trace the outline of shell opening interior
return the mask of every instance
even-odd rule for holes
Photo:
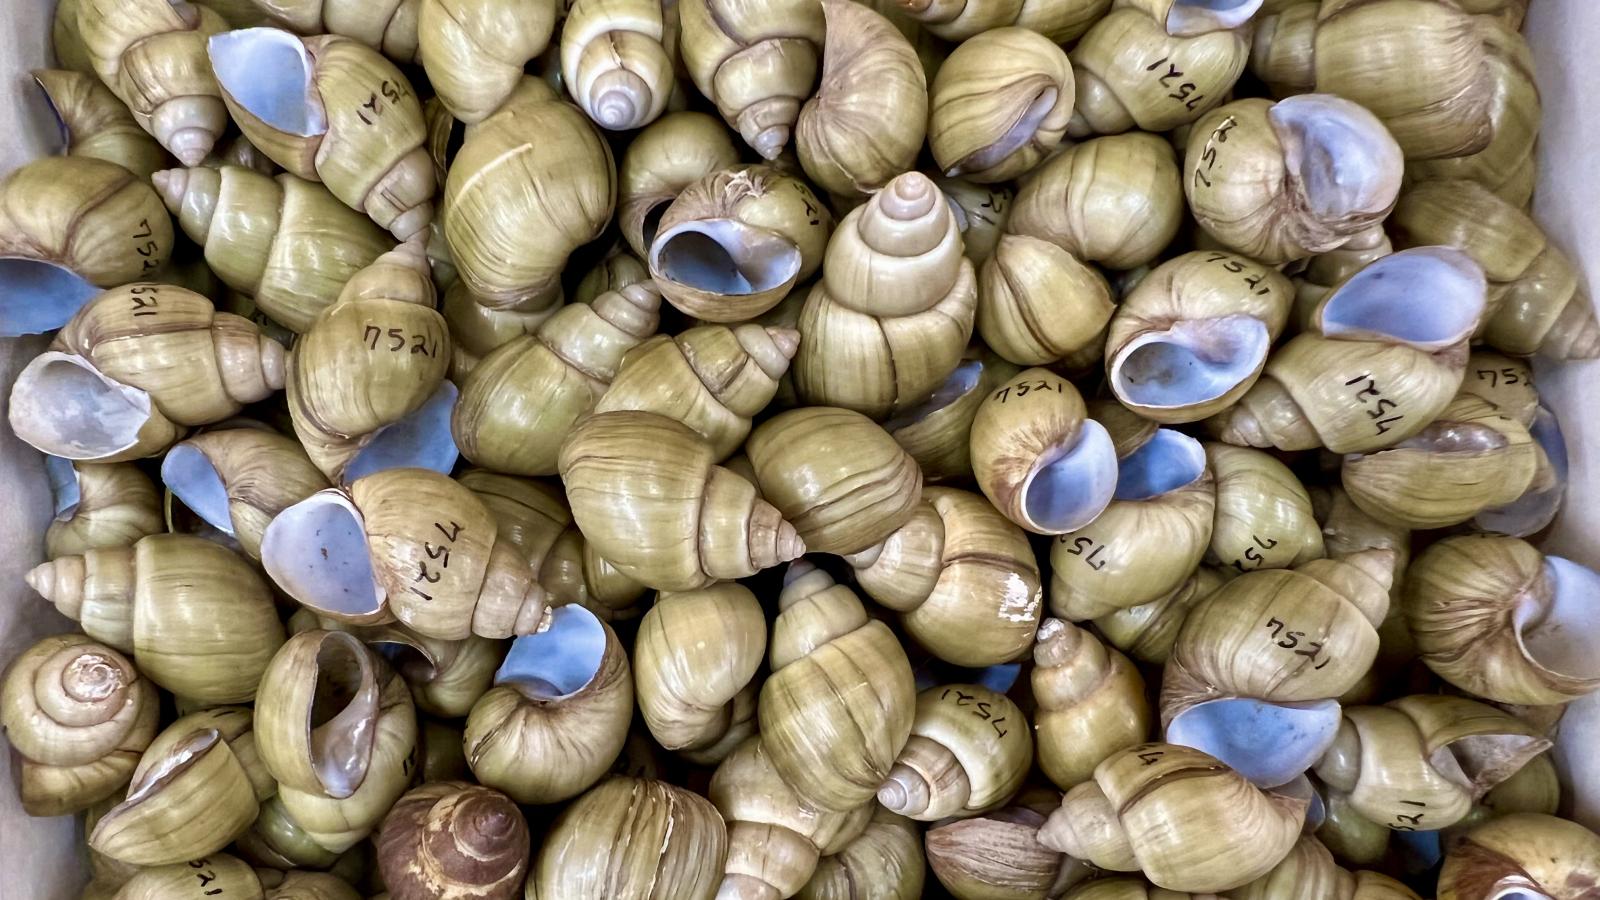
[[[329,796],[339,799],[351,796],[365,779],[377,733],[379,691],[371,656],[359,639],[347,633],[330,632],[319,648],[316,660],[316,680],[308,721],[310,736],[311,765]]]
[[[370,641],[368,646],[381,657],[410,684],[427,684],[439,676],[438,662],[425,647],[403,638],[384,638]]]
[[[209,525],[230,536],[234,534],[227,490],[221,478],[209,458],[192,444],[180,443],[170,450],[161,466],[161,476],[164,484],[185,506]]]
[[[446,379],[417,410],[371,434],[365,444],[346,466],[342,479],[347,483],[369,474],[396,468],[423,468],[447,474],[455,467],[459,454],[451,429],[451,418],[458,394],[457,386]]]
[[[920,422],[950,405],[976,388],[982,376],[983,364],[978,360],[969,360],[961,363],[926,400],[885,423],[885,430],[891,432]]]
[[[1253,316],[1238,316],[1176,321],[1165,331],[1149,331],[1128,342],[1112,361],[1110,371],[1112,386],[1121,399],[1133,405],[1155,408],[1180,408],[1208,403],[1226,395],[1253,377],[1264,364],[1272,338],[1265,324]]]
[[[659,231],[660,221],[671,204],[673,198],[669,196],[655,203],[646,211],[641,224],[642,244],[646,247],[652,246]]]
[[[1507,505],[1482,512],[1474,518],[1473,524],[1481,530],[1498,532],[1516,537],[1527,537],[1540,531],[1551,523],[1563,503],[1569,470],[1569,459],[1559,422],[1549,409],[1540,405],[1529,431],[1543,453],[1547,468],[1542,467],[1532,486],[1518,499]]]
[[[1292,703],[1237,697],[1204,701],[1174,715],[1164,736],[1168,742],[1198,749],[1228,764],[1255,785],[1266,788],[1284,785],[1311,768],[1328,750],[1338,733],[1342,715],[1340,704],[1332,699]]]
[[[304,44],[298,37],[280,29],[262,27],[231,31],[212,36],[208,43],[208,51],[217,80],[234,102],[273,129],[300,137],[309,137],[326,133],[328,126],[325,109],[311,99],[314,64]]]
[[[512,686],[530,699],[545,701],[559,700],[580,691],[590,683],[600,670],[607,648],[606,627],[592,612],[576,604],[552,608],[550,625],[546,630],[516,638],[495,676],[495,684]]]
[[[1508,732],[1465,735],[1438,748],[1429,756],[1429,762],[1443,776],[1469,790],[1481,785],[1485,790],[1509,777],[1524,766],[1532,757],[1548,748],[1548,742],[1528,735]]]
[[[1114,497],[1118,500],[1141,500],[1159,496],[1192,483],[1204,473],[1207,463],[1203,446],[1200,442],[1175,430],[1160,427],[1142,447],[1120,460]]]
[[[705,292],[724,295],[742,295],[766,292],[782,286],[797,276],[801,266],[800,250],[787,239],[765,229],[752,227],[731,219],[708,219],[683,223],[671,229],[651,246],[655,268],[671,281]]]
[[[1321,332],[1327,336],[1399,341],[1426,350],[1442,349],[1466,339],[1475,329],[1484,309],[1486,283],[1482,269],[1467,254],[1447,247],[1425,247],[1402,251],[1374,261],[1344,283],[1325,300],[1318,315]]]
[[[156,764],[144,770],[131,786],[122,806],[130,806],[144,801],[186,771],[203,755],[221,742],[221,735],[217,729],[202,729],[186,737],[173,746]]]
[[[1021,672],[1021,663],[1012,662],[992,665],[979,670],[975,679],[976,683],[997,693],[1006,694],[1013,687]]]
[[[1044,87],[1005,133],[988,145],[976,151],[952,167],[946,174],[953,177],[969,172],[980,172],[996,166],[1032,141],[1041,124],[1055,106],[1060,94],[1059,86]]]
[[[262,564],[273,581],[293,598],[317,612],[337,618],[359,618],[374,615],[382,608],[384,597],[375,579],[362,517],[344,492],[326,489],[280,512],[265,529],[261,546]]]
[[[1170,35],[1185,35],[1210,30],[1219,30],[1237,28],[1250,20],[1263,4],[1264,0],[1175,0],[1167,18],[1167,30]]]
[[[61,328],[90,300],[101,293],[101,289],[66,267],[42,260],[19,257],[0,257],[0,337],[43,333]]]
[[[1486,900],[1553,900],[1550,896],[1541,892],[1514,888],[1507,890],[1502,890],[1490,895]]]
[[[1528,600],[1519,603],[1514,615],[1514,622],[1520,642],[1527,656],[1549,671],[1580,679],[1600,679],[1600,654],[1594,651],[1600,644],[1600,573],[1561,557],[1547,555],[1543,572],[1549,585],[1549,603],[1543,606]]]
[[[54,518],[59,521],[67,521],[76,513],[81,499],[81,488],[76,467],[71,461],[54,455],[46,455],[44,461],[46,474],[51,488],[54,505]]]
[[[1048,533],[1064,533],[1082,528],[1097,518],[1112,499],[1117,481],[1117,462],[1114,444],[1106,429],[1093,419],[1085,419],[1072,446],[1058,446],[1047,449],[1027,479],[1024,489],[1024,507],[1029,520]]]
[[[1308,94],[1289,97],[1275,104],[1267,115],[1284,148],[1286,165],[1299,182],[1301,196],[1318,219],[1336,221],[1346,217],[1380,213],[1393,205],[1399,191],[1404,164],[1403,152],[1378,118],[1356,103],[1328,94]]]
[[[1565,484],[1569,473],[1569,460],[1563,432],[1558,418],[1550,409],[1541,403],[1536,411],[1534,420],[1530,428],[1531,435],[1543,451],[1553,470],[1559,484]]]
[[[87,359],[51,350],[37,356],[18,376],[12,390],[10,418],[19,436],[44,452],[70,459],[98,459],[125,450],[138,440],[139,432],[151,417],[151,401],[147,393],[106,378]]]

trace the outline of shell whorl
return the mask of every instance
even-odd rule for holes
[[[379,866],[392,896],[400,900],[440,897],[471,897],[486,900],[508,900],[519,893],[528,858],[530,840],[525,818],[511,799],[495,790],[459,782],[429,783],[402,796],[380,826],[375,842]]]

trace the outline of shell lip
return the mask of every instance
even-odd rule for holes
[[[1265,0],[1175,0],[1167,16],[1165,27],[1168,34],[1177,37],[1190,37],[1214,31],[1231,30],[1243,26],[1260,10]]]
[[[1260,788],[1273,788],[1288,784],[1310,769],[1325,754],[1337,736],[1342,719],[1340,703],[1332,699],[1298,702],[1275,702],[1249,697],[1225,697],[1203,701],[1174,714],[1164,736],[1168,742],[1196,748],[1226,763]]]
[[[1202,478],[1208,466],[1203,443],[1174,429],[1159,428],[1148,441],[1119,461],[1114,499],[1123,501],[1155,498],[1190,485]]]
[[[47,479],[50,485],[53,499],[53,512],[55,521],[69,521],[75,514],[81,501],[81,486],[77,469],[71,460],[52,455],[45,455],[44,462]]]
[[[1252,316],[1240,315],[1205,319],[1179,320],[1164,330],[1145,332],[1126,342],[1108,362],[1109,381],[1117,398],[1134,409],[1175,410],[1203,407],[1249,387],[1264,366],[1272,340],[1267,324]]]
[[[9,419],[16,436],[42,452],[70,460],[91,460],[108,458],[134,447],[145,424],[158,416],[149,393],[109,378],[85,358],[61,351],[46,351],[33,359],[16,378],[12,389]]]
[[[1370,340],[1400,343],[1428,352],[1450,348],[1469,338],[1477,328],[1485,307],[1488,286],[1483,270],[1470,256],[1452,247],[1430,246],[1405,250],[1377,259],[1356,273],[1323,299],[1313,314],[1313,324],[1324,336],[1352,340]]]
[[[365,476],[395,468],[421,468],[445,474],[452,471],[460,455],[450,424],[459,393],[457,385],[444,379],[425,402],[415,410],[398,420],[382,427],[364,437],[360,448],[339,473],[341,483],[347,484]]]
[[[160,471],[163,483],[179,501],[207,524],[230,537],[235,536],[230,507],[230,498],[222,477],[206,454],[186,440],[171,448],[162,463]]]
[[[1542,403],[1536,411],[1534,421],[1529,430],[1543,454],[1548,467],[1544,481],[1536,476],[1535,485],[1512,503],[1479,513],[1472,522],[1477,529],[1519,537],[1527,537],[1541,531],[1551,523],[1562,506],[1569,473],[1569,461],[1564,438],[1558,418]]]
[[[543,631],[517,637],[494,676],[494,684],[510,686],[531,700],[546,702],[559,702],[570,698],[590,686],[602,667],[608,650],[609,638],[606,627],[591,611],[581,605],[571,604],[551,609],[549,626]]]
[[[1035,140],[1040,127],[1054,109],[1061,95],[1061,85],[1048,83],[1038,91],[1030,102],[1020,110],[1008,129],[987,145],[974,150],[958,160],[943,172],[946,177],[980,176],[1004,163]]]
[[[316,137],[328,131],[327,115],[316,95],[314,84],[315,63],[302,38],[278,28],[258,27],[219,33],[208,38],[207,51],[217,81],[228,97],[242,109],[277,131],[304,138]]]
[[[102,293],[102,289],[69,268],[54,262],[30,257],[14,256],[0,256],[0,337],[12,337],[54,331],[66,325],[78,311],[92,299]]]
[[[179,742],[153,766],[141,772],[130,787],[125,799],[116,809],[126,809],[144,802],[182,776],[202,757],[223,743],[221,733],[215,728],[199,729]]]
[[[1525,596],[1514,607],[1512,621],[1518,646],[1524,658],[1542,674],[1560,680],[1584,682],[1600,687],[1600,655],[1594,652],[1600,641],[1600,573],[1560,556],[1545,556],[1543,573],[1548,589],[1547,602]]]
[[[982,378],[983,364],[981,360],[964,360],[927,399],[885,422],[883,428],[892,434],[898,430],[918,424],[948,407],[977,388]]]
[[[793,285],[802,266],[800,250],[791,240],[775,232],[730,218],[706,218],[678,223],[658,233],[650,248],[649,268],[659,279],[710,295],[733,296],[755,295],[784,290]]]
[[[262,565],[277,586],[303,605],[317,613],[343,622],[368,622],[385,614],[387,598],[376,580],[362,514],[345,490],[324,489],[278,513],[264,530],[260,548]]]
[[[1039,457],[1020,486],[1025,517],[1043,533],[1066,533],[1085,527],[1100,515],[1113,498],[1117,479],[1117,460],[1113,441],[1105,428],[1093,419],[1085,419],[1072,444],[1063,443],[1046,449]]]
[[[311,767],[330,798],[343,799],[352,796],[365,780],[376,740],[381,698],[374,658],[357,636],[346,632],[330,631],[323,634],[315,659],[314,700],[306,715]]]
[[[56,124],[59,143],[52,148],[55,156],[66,153],[72,145],[72,132],[54,96],[41,76],[42,70],[36,70],[31,73],[38,92],[35,97],[42,98],[45,107]]]
[[[1283,149],[1285,166],[1303,201],[1318,220],[1337,224],[1348,219],[1362,220],[1379,216],[1393,207],[1400,191],[1405,162],[1403,151],[1381,121],[1363,106],[1331,94],[1305,94],[1288,97],[1275,104],[1266,114]]]

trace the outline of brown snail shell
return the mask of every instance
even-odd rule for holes
[[[971,429],[971,455],[974,474],[980,488],[1000,512],[1024,529],[1037,534],[1061,534],[1080,529],[1098,517],[1112,499],[1116,482],[1116,457],[1111,438],[1103,426],[1088,417],[1082,397],[1069,381],[1044,368],[1027,369],[988,394],[980,405]]]
[[[1159,743],[1139,745],[1112,755],[1097,768],[1094,781],[1073,787],[1039,833],[1040,844],[1113,871],[1141,871],[1152,883],[1172,890],[1198,892],[1223,890],[1248,883],[1266,873],[1287,855],[1299,838],[1309,801],[1309,788],[1303,793],[1265,793],[1211,756],[1187,747]]]
[[[327,486],[327,482],[297,442],[276,432],[253,428],[229,428],[200,433],[174,446],[162,461],[162,480],[175,496],[211,526],[236,539],[246,556],[259,560],[262,535],[270,521],[283,510]]]
[[[714,463],[712,447],[686,426],[656,414],[634,411],[616,411],[592,415],[580,422],[562,448],[560,468],[575,521],[598,553],[625,575],[658,590],[694,590],[720,580],[743,577],[802,555],[806,546],[779,509],[760,497],[754,485]],[[696,536],[691,542],[681,540],[686,533]]]
[[[92,75],[77,71],[37,69],[31,73],[60,124],[65,154],[100,159],[120,165],[140,178],[147,178],[155,171],[166,167],[168,158],[164,148],[148,133],[142,129],[124,103]]]
[[[452,416],[452,433],[463,454],[474,463],[505,474],[555,475],[561,445],[579,419],[593,409],[617,372],[624,355],[658,330],[660,295],[648,282],[601,295],[589,304],[568,304],[544,322],[533,336],[518,338],[489,353],[464,382]],[[506,403],[506,397],[523,398]]]
[[[0,679],[0,724],[17,757],[16,779],[23,810],[33,816],[65,815],[117,796],[132,776],[138,760],[155,735],[160,706],[153,686],[122,654],[83,635],[61,635],[43,639],[16,656]]]
[[[26,575],[28,584],[96,639],[133,656],[143,674],[158,685],[187,698],[209,704],[245,702],[255,695],[257,684],[284,635],[268,588],[247,560],[220,545],[193,536],[164,534],[145,537],[129,548],[90,550],[82,556],[63,556],[35,568]]]
[[[562,6],[552,0],[513,3],[508,0],[420,0],[416,6],[419,57],[441,103],[458,119],[471,125],[482,121],[496,111],[511,96],[522,79],[525,66],[548,48]]]
[[[304,38],[276,28],[251,28],[219,35],[209,40],[208,53],[229,112],[252,143],[289,172],[307,180],[323,182],[344,205],[362,211],[402,242],[427,231],[434,215],[435,173],[424,145],[426,131],[421,105],[410,83],[394,64],[362,42],[333,34]],[[276,67],[282,77],[261,79],[258,72],[263,62]]]
[[[960,176],[980,184],[1007,181],[1032,169],[1054,150],[1065,134],[1074,104],[1074,75],[1064,50],[1046,38],[1025,28],[1005,27],[988,31],[960,44],[941,66],[930,87],[928,135],[930,148],[939,169],[949,176]]]
[[[713,101],[721,115],[764,160],[775,160],[788,144],[802,105],[810,96],[816,83],[825,27],[820,4],[802,0],[768,0],[752,4],[731,4],[721,0],[685,0],[679,5],[682,23],[681,50],[688,73],[701,94]]]
[[[775,307],[798,282],[810,276],[819,267],[834,218],[805,182],[766,166],[744,166],[720,170],[684,187],[660,218],[648,256],[649,270],[663,296],[678,310],[706,322],[740,322],[757,316]]]
[[[529,833],[522,812],[504,795],[490,789],[458,782],[428,783],[403,795],[385,817],[375,836],[379,870],[391,897],[397,900],[510,900],[520,892],[528,861]]]
[[[1020,788],[1032,765],[1033,741],[1023,712],[1006,696],[972,683],[929,687],[918,695],[911,735],[877,793],[880,805],[889,810],[923,822],[975,815],[1005,805]]]
[[[844,0],[822,0],[825,28],[824,51],[819,86],[799,114],[794,133],[799,159],[810,180],[833,194],[852,197],[880,190],[892,178],[912,168],[925,137],[928,119],[927,79],[915,50],[894,25],[870,7]]]
[[[648,257],[661,217],[682,189],[714,172],[737,165],[739,156],[729,131],[714,117],[701,112],[671,112],[640,132],[629,144],[621,159],[618,174],[619,186],[618,219],[628,245],[638,257]]]
[[[1544,815],[1522,813],[1495,819],[1473,829],[1448,849],[1438,883],[1439,900],[1465,900],[1476,897],[1546,896],[1554,900],[1579,900],[1600,877],[1600,836],[1576,823]]]
[[[1564,703],[1600,689],[1600,672],[1590,648],[1594,618],[1590,616],[1596,573],[1562,557],[1546,556],[1529,544],[1516,538],[1484,535],[1445,538],[1415,558],[1407,574],[1403,606],[1420,659],[1440,677],[1470,693],[1493,701],[1536,705]]]
[[[1045,619],[1033,652],[1032,689],[1037,705],[1033,720],[1038,765],[1050,780],[1065,791],[1092,778],[1096,766],[1114,752],[1144,742],[1150,734],[1152,718],[1142,676],[1123,654],[1107,647],[1091,633],[1057,619]]]
[[[863,606],[852,592],[806,561],[791,564],[779,600],[779,615],[772,625],[769,661],[773,672],[763,684],[758,710],[763,745],[783,780],[809,805],[825,810],[850,811],[870,800],[886,778],[910,735],[914,717],[914,686],[909,660],[885,624],[868,619]]]
[[[343,204],[323,187],[287,173],[273,177],[237,166],[227,165],[217,168],[171,169],[154,174],[153,181],[187,237],[205,247],[205,261],[225,284],[254,298],[261,311],[294,332],[307,332],[318,313],[333,303],[351,277],[394,245],[383,231]]]
[[[128,106],[136,121],[187,167],[200,164],[229,123],[217,79],[206,57],[206,39],[228,29],[222,17],[204,6],[186,5],[181,7],[155,0],[81,0],[78,4],[78,31],[97,75]]]
[[[728,846],[727,831],[715,808],[704,798],[664,782],[615,776],[596,786],[566,808],[556,821],[535,858],[528,883],[527,897],[560,897],[581,900],[646,900],[657,897],[708,900],[716,895]]]
[[[548,594],[535,580],[526,560],[500,534],[495,518],[472,491],[446,476],[423,468],[387,469],[355,480],[348,487],[320,491],[280,513],[267,528],[261,545],[264,569],[283,590],[317,613],[357,625],[396,619],[425,636],[459,641],[473,634],[498,639],[539,629],[548,612]]]
[[[883,429],[858,412],[830,407],[807,407],[773,416],[754,431],[745,447],[756,473],[761,493],[797,531],[797,543],[814,552],[851,554],[878,544],[910,519],[920,498],[922,476],[914,461]]]
[[[668,750],[699,750],[720,741],[734,724],[734,697],[750,689],[766,650],[766,621],[759,603],[749,589],[734,583],[721,583],[696,591],[661,594],[641,622],[634,644],[633,661],[639,709],[654,740]],[[707,641],[709,635],[717,635],[719,640]]]
[[[1043,601],[1038,565],[1024,532],[998,512],[981,495],[949,488],[924,488],[922,502],[909,521],[880,544],[848,556],[862,590],[879,603],[899,612],[901,623],[912,638],[940,658],[957,665],[975,667],[1004,663],[1016,659],[1032,643]]]
[[[495,677],[496,685],[475,702],[466,722],[464,742],[468,762],[477,781],[504,792],[520,803],[552,803],[578,795],[604,776],[624,745],[633,708],[634,689],[627,655],[611,628],[582,606],[569,605],[553,608],[547,629],[516,639]]]
[[[164,531],[160,494],[148,477],[132,464],[77,463],[51,456],[45,459],[46,473],[51,482],[55,503],[55,515],[44,536],[47,558],[82,554],[93,549],[107,549],[131,546],[143,537]]]

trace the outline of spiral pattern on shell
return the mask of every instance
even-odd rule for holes
[[[401,797],[379,826],[375,839],[379,867],[391,896],[399,900],[468,900],[507,900],[519,894],[527,864],[530,838],[523,814],[510,799],[496,791],[459,782],[426,783]]]

